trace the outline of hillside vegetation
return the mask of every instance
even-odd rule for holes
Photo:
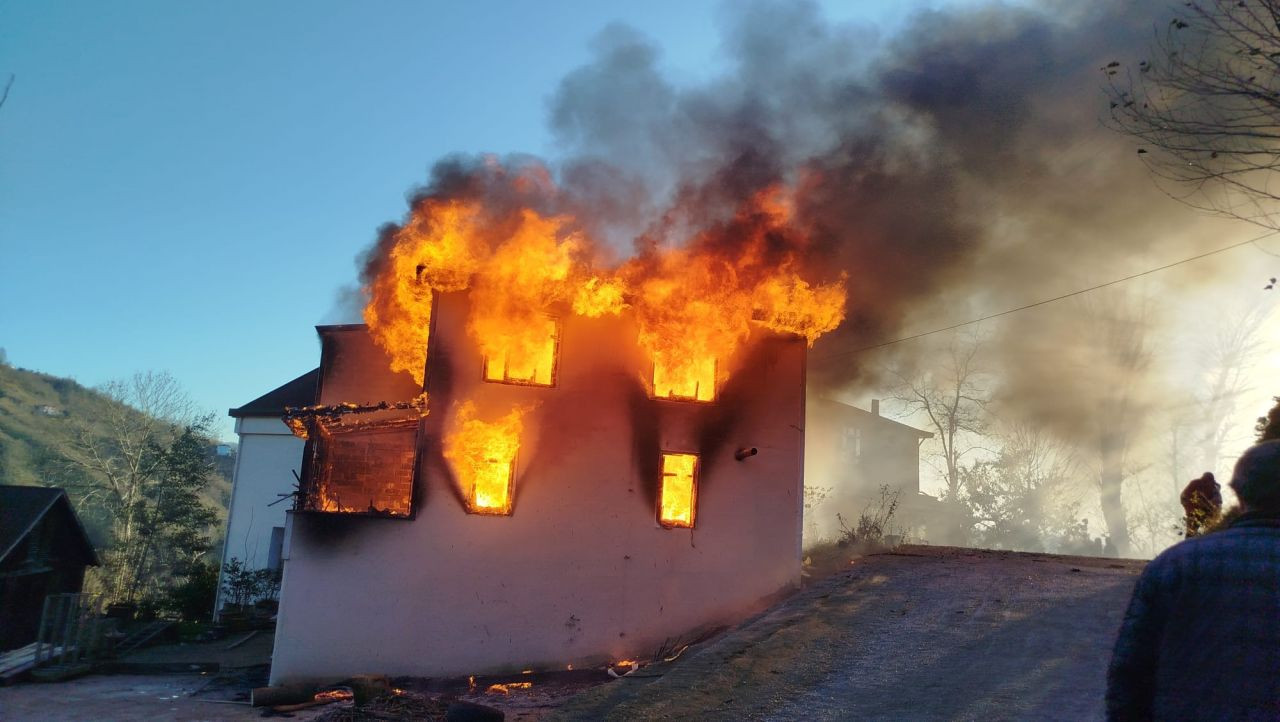
[[[68,470],[60,450],[72,446],[78,434],[86,433],[104,440],[111,438],[109,419],[142,418],[142,413],[102,393],[85,387],[73,380],[0,364],[0,483],[17,485],[66,486]],[[217,472],[201,497],[220,513],[214,534],[220,533],[230,494],[230,478],[234,457],[216,457],[211,443],[207,452],[216,461]],[[90,505],[83,504],[73,489],[69,489],[78,511],[95,544],[101,546],[108,541],[110,521]]]

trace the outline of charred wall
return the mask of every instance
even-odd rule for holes
[[[800,339],[759,333],[750,340],[719,401],[707,404],[650,399],[644,381],[652,369],[635,343],[635,329],[624,318],[589,319],[564,315],[557,382],[550,388],[482,382],[483,358],[466,332],[467,295],[450,294],[439,296],[425,379],[431,407],[416,438],[415,516],[409,521],[294,513],[282,593],[273,681],[348,675],[360,670],[425,676],[496,671],[515,665],[577,664],[649,653],[664,641],[705,625],[731,622],[799,581],[802,482],[805,343]],[[527,409],[515,468],[513,509],[509,516],[469,514],[442,447],[461,402],[470,401],[482,419],[519,407]],[[322,402],[352,400],[367,387],[409,396],[416,392],[406,373],[400,381],[356,326],[323,345],[336,361],[322,365],[333,377],[322,380]],[[701,460],[694,528],[663,528],[656,519],[658,456],[663,452],[696,453]],[[733,457],[740,447],[757,447],[760,453],[740,462]]]

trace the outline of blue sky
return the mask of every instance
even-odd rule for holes
[[[439,157],[454,152],[550,152],[546,103],[564,74],[587,60],[590,39],[612,21],[633,25],[663,49],[663,62],[674,78],[694,79],[714,72],[719,59],[719,2],[656,2],[298,3],[37,2],[0,4],[0,84],[12,73],[16,80],[0,115],[0,343],[13,365],[69,377],[91,386],[149,368],[174,373],[201,406],[219,412],[221,434],[231,437],[226,411],[313,367],[319,357],[313,326],[328,319],[338,288],[355,282],[355,256],[369,243],[378,224],[402,217],[405,193]],[[828,17],[891,27],[927,1],[832,3]]]

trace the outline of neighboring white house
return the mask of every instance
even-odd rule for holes
[[[294,435],[281,419],[286,406],[304,406],[314,403],[319,369],[315,369],[227,413],[236,419],[235,431],[240,436],[223,552],[223,562],[238,559],[249,569],[280,569],[286,514],[294,506],[288,497],[295,489],[303,455],[305,442]],[[217,610],[222,608],[222,576],[220,572]]]

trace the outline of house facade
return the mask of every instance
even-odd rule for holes
[[[936,541],[943,540],[949,530],[947,510],[937,499],[920,491],[920,445],[933,434],[881,416],[878,401],[872,400],[870,411],[827,398],[811,398],[806,406],[806,426],[808,433],[805,464],[807,486],[822,490],[827,496],[821,512],[833,517],[837,511],[854,522],[864,509],[877,507],[881,501],[881,489],[885,486],[898,503],[893,522],[895,533],[905,533],[912,537]],[[822,529],[832,529],[833,519],[819,519]]]
[[[635,327],[626,316],[591,319],[567,314],[550,322],[548,366],[520,370],[484,357],[467,331],[467,294],[438,295],[433,314],[424,386],[389,368],[388,359],[363,326],[319,327],[322,347],[317,414],[308,425],[299,508],[288,514],[281,596],[271,677],[273,684],[370,672],[393,675],[444,676],[590,664],[644,656],[710,626],[733,623],[799,585],[804,442],[805,339],[756,329],[734,359],[719,360],[726,372],[711,401],[658,397],[654,365],[637,345]]]
[[[281,419],[286,408],[314,403],[319,369],[300,376],[239,407],[229,410],[229,415],[236,419],[235,430],[239,438],[222,557],[223,561],[238,560],[248,569],[280,569],[287,513],[292,506],[292,495],[296,489],[304,445]],[[217,610],[223,607],[222,575],[220,571]]]

